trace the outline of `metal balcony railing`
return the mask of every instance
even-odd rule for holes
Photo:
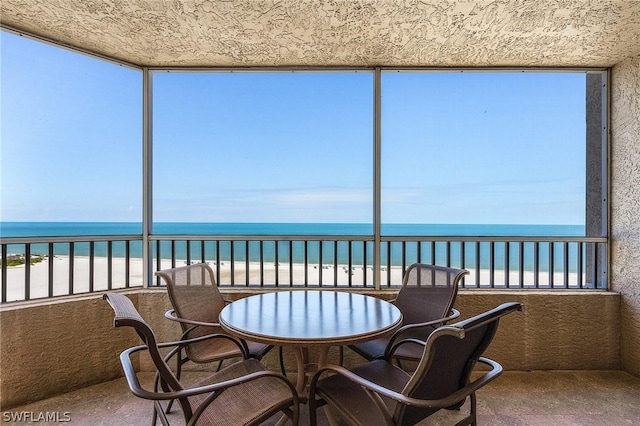
[[[142,239],[140,235],[119,235],[114,236],[46,237],[27,237],[5,238],[0,239],[1,261],[1,303],[7,302],[88,293],[105,290],[142,286],[142,269],[141,255]]]
[[[153,235],[148,239],[153,271],[198,262],[207,262],[213,267],[219,286],[256,288],[309,287],[387,289],[396,288],[401,284],[404,271],[411,263],[418,262],[463,268],[470,271],[461,284],[463,288],[534,289],[607,289],[608,242],[606,238],[576,237],[457,237],[405,236],[381,237],[378,249],[379,269],[375,270],[374,236],[286,235],[217,236],[207,235]],[[1,303],[133,287],[144,287],[143,238],[139,235],[2,238],[1,243]],[[161,286],[159,279],[150,279],[149,286]]]

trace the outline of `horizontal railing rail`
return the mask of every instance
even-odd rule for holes
[[[404,272],[410,264],[417,262],[468,269],[471,273],[460,283],[463,288],[524,289],[607,289],[608,242],[604,237],[528,237],[382,236],[378,251],[380,270],[374,271],[375,241],[374,236],[350,235],[151,235],[150,252],[154,271],[192,263],[205,262],[211,264],[220,287],[309,287],[391,289],[401,285]],[[1,238],[2,303],[21,300],[87,293],[114,289],[144,286],[143,240],[140,235]],[[156,277],[148,285],[161,286],[161,281]]]

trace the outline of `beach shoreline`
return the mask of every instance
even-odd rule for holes
[[[218,266],[214,261],[208,261],[219,280],[219,286],[250,287],[263,286],[267,288],[276,288],[275,284],[282,287],[304,287],[306,281],[309,288],[327,287],[338,288],[373,288],[374,272],[372,266],[353,265],[349,270],[349,265],[317,264],[309,264],[307,268],[301,263],[267,263],[260,270],[260,262],[249,262],[247,275],[247,261],[228,262],[223,260]],[[109,290],[109,271],[111,271],[111,289],[122,289],[127,287],[126,258],[113,257],[110,266],[107,257],[95,256],[93,262],[93,271],[90,270],[90,256],[73,256],[73,279],[72,294],[90,293],[90,276],[93,275],[93,291]],[[55,255],[51,261],[47,256],[43,261],[31,265],[29,269],[30,282],[29,299],[49,297],[49,278],[51,262],[53,296],[70,295],[71,260],[67,255]],[[7,302],[25,300],[25,281],[26,269],[25,265],[7,267]],[[481,269],[479,278],[472,269],[463,282],[475,288],[477,278],[481,284],[504,284],[506,275],[502,269],[496,269],[491,280],[491,270]],[[382,267],[380,273],[380,282],[385,289],[388,283],[393,287],[400,286],[402,281],[402,266],[393,266],[390,268]],[[129,265],[129,287],[143,287],[143,259],[131,257]],[[509,284],[515,288],[520,286],[520,271],[509,271]],[[523,271],[523,286],[534,286],[534,273],[530,271]],[[549,277],[548,272],[540,272],[538,278],[538,286],[548,285]],[[172,267],[171,259],[162,259],[160,269],[168,269]],[[554,283],[564,282],[564,273],[557,271],[554,275]],[[577,273],[570,272],[569,283],[577,283]],[[185,259],[175,260],[175,267],[188,264]]]

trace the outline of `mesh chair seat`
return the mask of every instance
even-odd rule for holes
[[[236,343],[229,341],[224,341],[206,340],[206,341],[195,343],[188,347],[187,355],[190,360],[196,363],[206,363],[243,356]],[[246,342],[250,356],[257,359],[261,359],[272,347],[265,344],[254,342]]]
[[[336,374],[323,379],[321,383],[322,394],[326,401],[337,408],[340,413],[348,413],[350,423],[369,426],[386,425],[378,410],[371,408],[371,399],[364,389],[342,375]],[[412,377],[403,370],[384,360],[375,360],[366,364],[350,369],[353,373],[383,387],[400,393]],[[390,398],[381,397],[389,412],[394,412],[397,402]]]
[[[384,336],[379,338],[350,346],[350,348],[362,356],[370,360],[378,359],[384,357],[385,352],[392,336]],[[398,360],[405,360],[414,361],[420,359],[424,348],[423,345],[412,343],[405,343],[398,348],[394,353],[394,357]],[[436,328],[431,328],[425,331],[398,334],[400,335],[393,341],[399,341],[411,338],[422,340],[432,332]]]
[[[233,426],[258,423],[267,419],[262,419],[263,413],[277,411],[282,402],[291,399],[291,391],[283,382],[272,377],[265,377],[254,380],[250,386],[238,386],[227,389],[217,398],[215,407],[209,406],[201,415],[198,420],[198,425],[203,424],[221,426]],[[261,363],[253,358],[246,361],[232,364],[208,378],[200,381],[193,387],[206,385],[245,376],[251,373],[265,370]],[[203,404],[209,395],[203,394],[189,398],[194,407]]]

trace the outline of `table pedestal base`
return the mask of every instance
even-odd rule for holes
[[[299,398],[301,404],[306,404],[308,400],[307,386],[310,379],[315,373],[319,367],[327,365],[328,355],[331,346],[321,346],[317,347],[318,353],[318,362],[310,362],[309,350],[308,347],[296,346],[291,346],[296,358],[297,368],[296,382],[295,385]],[[325,406],[325,414],[330,425],[337,424],[327,406]],[[278,421],[277,426],[282,426],[288,421],[288,417],[284,416]]]
[[[301,397],[306,401],[306,396],[303,395],[306,389],[309,378],[312,377],[319,367],[327,365],[328,353],[331,346],[323,346],[319,347],[319,354],[317,363],[310,362],[309,353],[308,348],[299,346],[292,347],[296,358],[297,368],[296,389]]]

